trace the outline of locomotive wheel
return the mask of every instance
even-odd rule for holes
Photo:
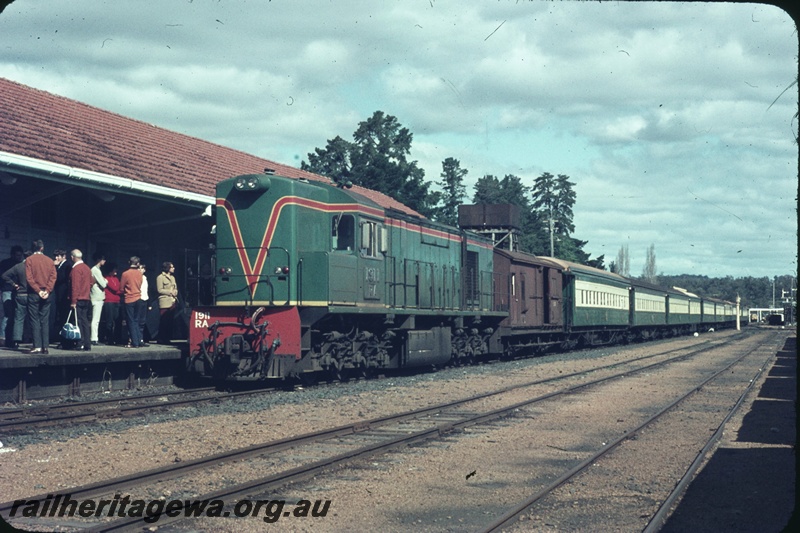
[[[362,379],[366,380],[371,378],[373,374],[372,370],[365,365],[362,364],[357,367],[353,371],[354,378],[358,380]]]
[[[317,384],[318,378],[317,372],[302,372],[299,376],[300,383],[304,387],[309,387]]]
[[[335,364],[329,367],[327,371],[327,376],[330,381],[338,381],[343,383],[348,382],[346,370],[338,368]]]

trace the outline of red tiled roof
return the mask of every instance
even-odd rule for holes
[[[206,195],[214,197],[216,182],[236,175],[263,172],[265,168],[274,169],[276,174],[330,183],[328,178],[189,136],[174,132],[11,81],[0,77],[0,151],[33,158],[109,175]],[[419,213],[382,193],[354,185],[353,190],[385,208],[393,208],[414,215]]]

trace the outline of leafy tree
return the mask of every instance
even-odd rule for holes
[[[477,180],[474,189],[473,204],[510,204],[518,206],[521,212],[520,229],[521,233],[519,247],[521,251],[532,253],[541,253],[546,237],[537,213],[533,210],[529,200],[530,188],[524,185],[519,177],[508,174],[502,180],[492,175],[485,175]]]
[[[620,246],[616,259],[612,264],[611,271],[626,277],[630,277],[630,258],[628,245]]]
[[[511,204],[519,206],[524,210],[530,210],[531,206],[528,198],[529,188],[524,185],[519,177],[508,174],[501,180],[492,175],[485,175],[477,181],[474,187],[475,191],[473,198],[474,204]]]
[[[587,258],[585,264],[592,267],[599,269],[604,270],[606,269],[604,263],[605,258],[604,254],[594,259]],[[591,254],[586,254],[589,255]]]
[[[573,189],[573,183],[569,181],[569,177],[565,175],[554,176],[547,171],[535,179],[532,189],[533,199],[533,207],[539,214],[540,218],[547,222],[550,242],[550,255],[566,258],[563,253],[556,254],[555,242],[557,238],[560,239],[563,251],[570,247],[566,240],[574,230],[572,207],[576,199],[576,195]]]
[[[473,204],[489,204],[510,203],[504,201],[505,197],[504,191],[501,190],[499,179],[496,176],[487,174],[477,180],[474,186]]]
[[[434,214],[434,218],[439,221],[452,225],[456,225],[458,221],[458,206],[462,204],[466,194],[466,188],[463,183],[464,179],[468,172],[466,169],[462,169],[459,160],[448,156],[442,163],[441,181],[436,183],[442,188],[442,193],[430,193],[433,199],[433,194],[437,194],[436,208]]]
[[[346,141],[337,135],[335,138],[328,140],[325,149],[315,148],[313,153],[308,154],[309,162],[301,161],[301,169],[316,173],[330,178],[337,183],[345,183],[353,180],[351,157],[353,149],[353,143]]]
[[[388,194],[404,204],[426,216],[430,216],[433,210],[428,184],[424,180],[424,170],[418,167],[417,161],[408,161],[413,137],[410,131],[399,123],[397,118],[376,110],[371,118],[361,122],[353,135],[353,142],[348,142],[338,136],[328,141],[324,149],[315,148],[314,152],[308,154],[308,162],[301,161],[301,169],[324,175],[339,183],[349,182]]]
[[[642,278],[644,280],[652,283],[656,283],[657,279],[656,261],[655,248],[653,243],[648,248],[646,253],[646,257],[645,264],[643,269]]]

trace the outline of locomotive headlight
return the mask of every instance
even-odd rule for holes
[[[234,188],[235,186],[236,190],[242,191],[247,189],[247,179],[244,177],[240,177],[235,180]]]
[[[277,275],[285,275],[289,273],[289,268],[290,267],[286,266],[279,267],[281,266],[277,267],[276,268],[274,273]]]
[[[255,175],[245,175],[237,178],[234,182],[234,187],[237,191],[248,192],[268,189],[270,184],[269,178],[265,176]]]
[[[226,276],[224,275],[230,275],[232,271],[230,267],[221,267],[219,270],[220,275]]]

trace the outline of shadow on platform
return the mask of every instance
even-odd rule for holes
[[[796,505],[795,483],[796,473],[796,406],[797,376],[796,337],[790,337],[786,342],[769,372],[749,413],[745,416],[736,442],[753,443],[753,447],[718,448],[709,462],[693,481],[680,504],[661,531],[670,533],[707,531],[748,532],[764,533],[786,531]],[[714,524],[706,530],[699,524]]]

